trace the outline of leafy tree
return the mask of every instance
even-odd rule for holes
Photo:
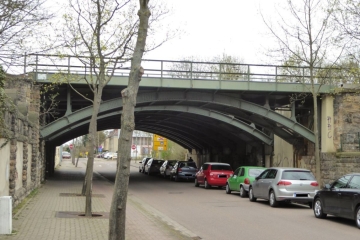
[[[336,33],[330,24],[337,1],[335,0],[324,1],[318,0],[305,0],[297,1],[287,0],[287,6],[285,11],[278,13],[279,19],[277,23],[273,25],[270,21],[266,21],[263,14],[264,22],[279,44],[279,48],[272,53],[279,54],[286,59],[291,59],[299,66],[307,68],[306,73],[303,75],[310,86],[308,89],[312,96],[314,110],[313,115],[314,122],[315,148],[316,177],[320,180],[321,176],[320,167],[320,149],[318,124],[318,95],[322,82],[317,77],[317,68],[321,68],[323,63],[330,62],[335,63],[339,58],[345,46],[336,53],[340,53],[332,57],[331,62],[328,58],[328,53],[334,45],[333,40]]]

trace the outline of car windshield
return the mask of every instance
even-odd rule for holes
[[[306,171],[292,170],[287,170],[282,173],[282,179],[291,180],[315,180],[314,176],[313,175],[310,171]]]
[[[191,167],[196,168],[196,164],[193,162],[182,162],[184,163],[180,163],[180,167]]]
[[[230,171],[232,170],[231,166],[227,165],[220,165],[220,164],[218,165],[214,164],[216,165],[211,165],[211,170],[230,170]]]
[[[248,174],[250,177],[256,177],[260,175],[265,169],[249,169]]]

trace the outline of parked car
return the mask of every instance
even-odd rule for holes
[[[249,189],[250,184],[256,179],[254,178],[258,176],[267,168],[255,166],[241,166],[234,171],[234,174],[227,179],[226,188],[226,193],[229,194],[233,191],[236,191],[240,193],[240,197],[246,197],[247,194]]]
[[[198,170],[195,162],[191,161],[177,161],[172,169],[171,168],[170,175],[170,180],[173,180],[178,181],[183,179],[188,180],[193,180],[195,179],[195,175]]]
[[[112,152],[108,152],[104,154],[104,159],[116,159],[117,157],[117,153]]]
[[[152,158],[151,158],[147,163],[144,168],[144,172],[149,175],[155,175],[160,174],[160,168],[161,166],[164,162],[164,160],[159,160]]]
[[[114,152],[113,152],[110,157],[110,159],[114,159],[112,160],[117,159],[118,155],[118,153]]]
[[[68,152],[64,152],[66,151],[62,152],[62,158],[65,159],[70,159],[71,158],[71,154]]]
[[[312,204],[315,194],[319,189],[319,185],[311,171],[306,169],[296,168],[286,168],[274,167],[266,170],[257,177],[255,179],[249,186],[249,200],[254,202],[258,198],[269,200],[270,207],[274,207],[278,206],[279,202],[290,202],[305,203],[312,207]]]
[[[221,187],[226,186],[227,180],[230,176],[234,173],[230,165],[231,164],[226,163],[210,162],[206,162],[201,166],[200,170],[196,173],[195,180],[195,186],[198,187],[199,185],[203,185],[206,190],[212,186],[216,186]]]
[[[325,218],[328,214],[349,219],[355,220],[356,225],[359,229],[360,227],[360,173],[353,173],[342,176],[331,184],[326,184],[324,188],[316,193],[313,203],[313,208],[314,214],[316,218]]]
[[[147,163],[151,158],[150,157],[146,157],[142,159],[143,160],[139,162],[139,172],[145,173],[144,172],[144,168]]]
[[[177,160],[166,160],[162,165],[160,168],[160,175],[164,177],[165,178],[169,178],[170,176],[170,172],[174,165],[175,165],[176,161]]]

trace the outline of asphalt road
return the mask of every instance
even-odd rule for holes
[[[238,193],[226,194],[224,189],[215,188],[209,189],[195,187],[193,182],[175,182],[155,176],[148,176],[138,172],[138,167],[131,167],[131,171],[128,196],[143,203],[143,207],[161,214],[163,221],[167,221],[169,225],[175,225],[195,235],[195,239],[215,240],[220,239],[247,239],[252,240],[259,239],[263,240],[298,239],[325,239],[329,240],[350,239],[359,239],[360,229],[356,228],[354,221],[329,216],[325,219],[316,219],[311,209],[307,206],[292,204],[284,205],[277,208],[271,208],[267,201],[250,202],[247,198],[240,198]],[[111,181],[115,180],[115,161],[107,161],[101,160],[95,162],[94,170]]]

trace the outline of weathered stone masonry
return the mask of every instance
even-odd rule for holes
[[[11,145],[10,147],[0,149],[0,156],[9,156],[9,187],[8,194],[13,197],[13,206],[15,206],[34,189],[37,188],[44,179],[43,161],[40,157],[39,146],[39,119],[40,95],[39,86],[34,85],[33,81],[26,78],[16,77],[16,78],[9,76],[5,84],[5,92],[11,102],[9,111],[5,114],[5,118],[7,129],[2,129],[1,134],[4,143]],[[0,181],[7,181],[7,179],[0,177]],[[0,159],[0,161],[7,161],[7,159]],[[5,152],[7,148],[9,153]]]
[[[333,104],[334,108],[334,131],[333,140],[335,152],[331,153],[321,153],[321,178],[320,183],[322,187],[325,183],[330,183],[344,174],[355,172],[360,172],[360,153],[358,135],[360,131],[360,94],[356,92],[347,90],[334,96],[334,100]],[[315,164],[314,157],[309,154],[311,156],[303,156],[301,162],[303,163],[302,167],[310,169],[315,173]],[[343,134],[343,140],[346,144],[341,145],[341,134]]]

